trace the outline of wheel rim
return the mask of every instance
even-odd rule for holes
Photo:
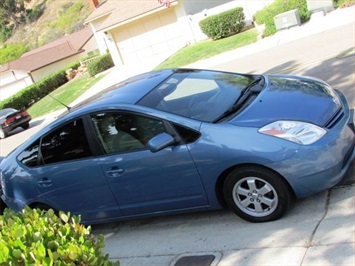
[[[233,199],[238,208],[243,212],[249,215],[256,217],[263,217],[268,215],[274,212],[278,205],[278,196],[276,191],[271,184],[262,179],[255,177],[245,177],[236,183],[233,188]]]
[[[3,130],[0,130],[0,139],[1,139],[5,138],[5,134]]]

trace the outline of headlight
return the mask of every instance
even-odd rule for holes
[[[316,125],[304,122],[294,121],[277,121],[260,128],[259,131],[260,133],[273,136],[291,141],[298,144],[307,145],[314,143],[320,139],[325,135],[327,131],[320,127]]]

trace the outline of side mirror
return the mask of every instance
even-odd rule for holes
[[[175,142],[175,141],[174,137],[167,133],[163,132],[150,139],[148,143],[148,148],[149,146],[150,151],[154,153],[159,151],[167,147],[172,146]]]

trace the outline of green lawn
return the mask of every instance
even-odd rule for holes
[[[157,69],[182,67],[203,59],[253,43],[257,40],[257,29],[251,29],[230,37],[215,41],[209,40],[200,42],[196,44],[184,48],[168,59],[164,63],[157,67]],[[83,75],[83,76],[76,78],[57,89],[51,93],[52,96],[67,105],[68,105],[76,99],[103,77],[103,75],[96,78],[89,77],[88,75]],[[54,111],[56,111],[65,107],[51,97],[47,95],[46,97],[37,102],[27,110],[33,118],[39,117]]]
[[[97,77],[91,77],[87,74],[84,75],[76,78],[68,82],[62,86],[51,93],[51,97],[47,95],[47,96],[43,98],[28,109],[28,113],[29,112],[33,118],[39,117],[49,113],[55,111],[66,108],[57,101],[52,98],[53,97],[63,103],[68,105],[75,100],[90,88],[97,82],[105,76],[101,75]]]
[[[247,45],[253,43],[257,41],[257,29],[253,28],[236,35],[230,36],[230,37],[214,41],[210,40],[203,41],[196,44],[191,45],[184,48],[175,54],[156,68],[157,69],[169,68],[182,67],[190,64],[202,59],[205,59],[219,54],[228,51]]]

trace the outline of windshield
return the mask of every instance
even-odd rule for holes
[[[255,76],[237,74],[225,72],[218,72],[203,70],[180,70],[172,75],[156,88],[149,93],[136,104],[172,113],[194,119],[207,122],[213,122],[228,110],[240,96],[242,92],[249,84],[255,80]]]

